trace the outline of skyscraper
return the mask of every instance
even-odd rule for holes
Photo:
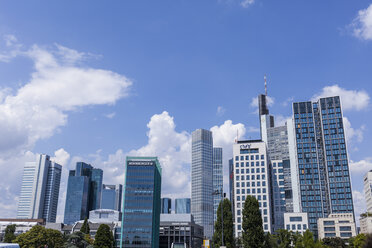
[[[192,134],[192,147],[191,184],[191,213],[193,214],[196,224],[203,226],[204,232],[204,236],[209,239],[211,239],[213,235],[213,159],[213,143],[212,132],[202,129],[197,129]]]
[[[296,196],[300,201],[300,205],[303,212],[307,212],[309,216],[310,229],[317,234],[317,219],[327,217],[332,213],[353,213],[354,210],[353,205],[348,162],[341,105],[339,96],[334,97],[321,98],[316,102],[299,102],[293,103],[293,135],[295,140],[294,147],[296,154],[296,160],[299,184],[293,184],[294,193],[298,192],[300,196]]]
[[[191,199],[189,198],[178,198],[180,199],[175,199],[175,213],[178,214],[190,214],[191,212]]]
[[[161,198],[161,168],[158,159],[155,157],[127,157],[126,160],[123,202],[124,202],[122,222],[121,244],[120,247],[128,247],[133,248],[137,247],[146,248],[155,248],[159,247],[159,237]]]
[[[100,207],[101,199],[102,184],[103,172],[101,169],[95,169],[89,164],[82,162],[76,162],[76,170],[70,170],[69,173],[68,184],[66,198],[64,221],[65,224],[71,224],[75,222],[83,219],[89,216],[89,211],[101,208]]]
[[[122,184],[112,185],[103,184],[102,189],[102,193],[101,204],[100,208],[103,209],[112,209],[121,212],[122,190]]]
[[[37,219],[44,218],[48,222],[55,222],[56,218],[60,183],[62,166],[51,161],[49,155],[37,155],[36,162],[29,162],[25,164],[20,198],[18,207],[17,218],[30,219]]]
[[[171,212],[171,202],[172,202],[170,198],[161,198],[161,214],[170,214]]]
[[[367,211],[368,213],[372,213],[372,170],[371,170],[365,174],[364,179],[364,190],[367,207]]]
[[[214,221],[218,220],[217,219],[217,210],[220,203],[222,199],[223,189],[223,162],[222,157],[223,159],[222,152],[222,148],[214,147],[213,150],[213,189],[214,193],[213,196],[214,216]]]

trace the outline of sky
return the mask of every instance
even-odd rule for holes
[[[35,159],[37,153],[47,154],[63,166],[57,221],[63,221],[68,169],[73,169],[77,161],[84,161],[104,170],[104,184],[123,183],[125,155],[158,156],[163,169],[162,197],[190,197],[191,132],[199,127],[213,131],[214,145],[224,148],[225,191],[228,192],[227,161],[232,155],[232,145],[238,131],[240,139],[260,138],[256,96],[264,91],[264,75],[267,76],[271,113],[275,115],[277,124],[282,124],[292,114],[291,102],[313,100],[323,96],[340,95],[343,104],[355,208],[357,215],[365,211],[362,180],[363,175],[372,168],[372,122],[370,97],[372,93],[372,1],[361,0],[357,1],[339,0],[319,1],[237,0],[216,0],[108,1],[33,1],[0,1],[0,217],[15,217],[20,190],[24,163]]]

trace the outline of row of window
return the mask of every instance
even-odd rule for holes
[[[263,154],[261,155],[252,155],[240,156],[240,159],[241,161],[245,159],[246,160],[259,160],[261,157],[262,161],[264,159],[264,155]],[[235,161],[239,161],[239,156],[235,156]]]
[[[292,224],[292,228],[291,229],[289,224],[287,224],[286,227],[287,230],[291,230],[292,231],[297,230],[297,231],[301,230],[305,230],[307,229],[307,225],[306,224],[300,225],[302,224],[299,224],[295,225],[297,224]]]
[[[266,188],[262,188],[262,191],[261,188],[256,188],[258,189],[252,188],[254,189],[246,189],[248,195],[249,194],[260,194],[261,192],[265,194],[266,192]],[[239,201],[240,200],[240,196],[237,196],[237,200]]]
[[[236,176],[236,181],[239,181],[239,179],[243,181],[245,180],[245,179],[249,181],[250,180],[250,176],[248,175],[244,176],[244,175],[240,176]],[[251,177],[252,180],[260,180],[260,178],[263,180],[265,180],[266,177],[264,173],[263,175],[259,176],[261,175],[256,175],[256,178],[253,174]]]
[[[253,167],[250,171],[252,173],[265,173],[265,168],[256,168],[256,171]],[[249,169],[237,169],[235,170],[236,174],[242,173],[241,174],[247,173],[248,175],[249,173]]]
[[[261,164],[258,160],[255,164],[255,162],[250,162],[252,163],[246,162],[245,165],[247,167],[249,167],[250,164],[252,167],[256,165],[257,166],[261,166],[259,165],[264,166],[265,166],[265,162],[263,161],[261,161]],[[244,167],[244,162],[241,162],[240,165],[240,167]],[[237,163],[239,162],[235,163],[235,167],[239,167],[239,163]]]

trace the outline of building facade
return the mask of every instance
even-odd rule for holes
[[[244,206],[246,195],[252,195],[258,200],[263,222],[263,228],[265,232],[272,232],[272,208],[270,184],[269,165],[265,141],[257,140],[249,140],[247,141],[237,141],[237,143],[233,145],[234,169],[234,210],[235,236],[239,238],[242,234],[242,220],[243,218],[242,213]]]
[[[96,223],[107,223],[120,222],[122,219],[122,213],[116,210],[108,209],[97,209],[95,210],[91,210],[89,213],[89,221]]]
[[[70,170],[69,174],[66,198],[64,221],[65,224],[71,224],[89,217],[89,211],[96,209],[100,209],[101,197],[102,185],[103,171],[100,169],[95,169],[89,164],[82,162],[77,162],[75,170]]]
[[[24,219],[44,219],[48,222],[55,222],[56,220],[59,192],[61,177],[62,166],[56,163],[51,161],[49,155],[37,155],[36,162],[29,162],[25,164],[23,175],[21,193],[18,206],[17,218]]]
[[[368,172],[367,172],[364,177],[364,190],[366,202],[367,207],[367,211],[368,213],[372,213],[372,170]]]
[[[372,216],[366,216],[368,215],[364,216],[359,219],[360,223],[360,233],[369,234],[371,234],[372,232]]]
[[[192,134],[192,152],[191,175],[191,212],[195,219],[195,223],[203,227],[204,235],[207,239],[211,239],[213,235],[213,163],[213,143],[212,132],[202,129],[196,129]]]
[[[203,230],[201,226],[196,224],[195,223],[191,214],[161,214],[160,219],[159,245],[160,248],[171,248],[173,242],[186,243],[186,246],[190,248],[198,248],[202,246],[203,240]]]
[[[170,214],[171,212],[172,206],[171,208],[172,204],[171,205],[172,201],[170,198],[169,198],[161,198],[161,214]]]
[[[298,197],[301,204],[302,211],[308,213],[310,230],[317,234],[317,219],[326,217],[332,213],[354,213],[351,189],[348,160],[340,98],[337,96],[335,97],[320,98],[317,102],[299,102],[293,103],[293,125],[295,136],[296,162],[298,174]]]
[[[135,248],[139,247],[144,248],[159,248],[159,233],[161,202],[161,168],[157,157],[126,157],[125,176],[123,202],[124,202],[121,235],[121,247],[130,248]]]
[[[103,184],[102,189],[101,206],[100,204],[101,209],[110,209],[115,210],[120,212],[121,211],[122,193],[122,184],[112,185]]]
[[[331,214],[326,218],[319,218],[317,222],[318,226],[318,231],[319,239],[337,237],[344,239],[348,239],[357,235],[356,230],[353,213],[339,213],[335,214]]]
[[[216,147],[214,147],[213,150],[213,197],[214,217],[214,223],[217,219],[217,210],[220,203],[222,199],[223,189],[223,152],[222,148]]]
[[[175,213],[178,214],[190,214],[191,212],[191,199],[189,198],[177,198],[179,199],[175,199]]]
[[[284,225],[286,230],[291,231],[295,233],[298,232],[301,234],[303,234],[309,227],[308,217],[307,213],[298,213],[292,212],[294,213],[284,213]]]
[[[46,224],[45,219],[0,219],[0,242],[3,242],[4,237],[5,233],[5,229],[10,225],[14,225],[16,226],[15,233],[13,233],[17,236],[23,233],[24,233],[28,232],[31,228],[37,225],[44,225]]]

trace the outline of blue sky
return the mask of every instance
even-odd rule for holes
[[[158,155],[163,163],[163,194],[170,196],[189,196],[190,133],[197,128],[213,129],[215,144],[224,148],[225,164],[231,153],[231,146],[237,131],[246,138],[258,138],[258,118],[252,99],[259,93],[263,93],[263,76],[267,74],[269,95],[274,99],[269,111],[282,120],[291,115],[291,102],[313,99],[320,95],[341,94],[349,127],[349,153],[352,163],[354,199],[359,213],[364,207],[361,180],[363,173],[372,167],[371,144],[371,107],[369,97],[372,91],[372,10],[371,1],[334,1],[214,0],[201,1],[181,0],[165,1],[66,1],[61,2],[41,1],[2,1],[0,11],[0,138],[0,194],[0,216],[14,217],[24,161],[33,160],[36,153],[48,153],[64,166],[64,176],[61,188],[59,214],[63,215],[67,173],[79,159],[90,162],[95,166],[105,169],[104,178],[105,183],[121,182],[125,154]]]

